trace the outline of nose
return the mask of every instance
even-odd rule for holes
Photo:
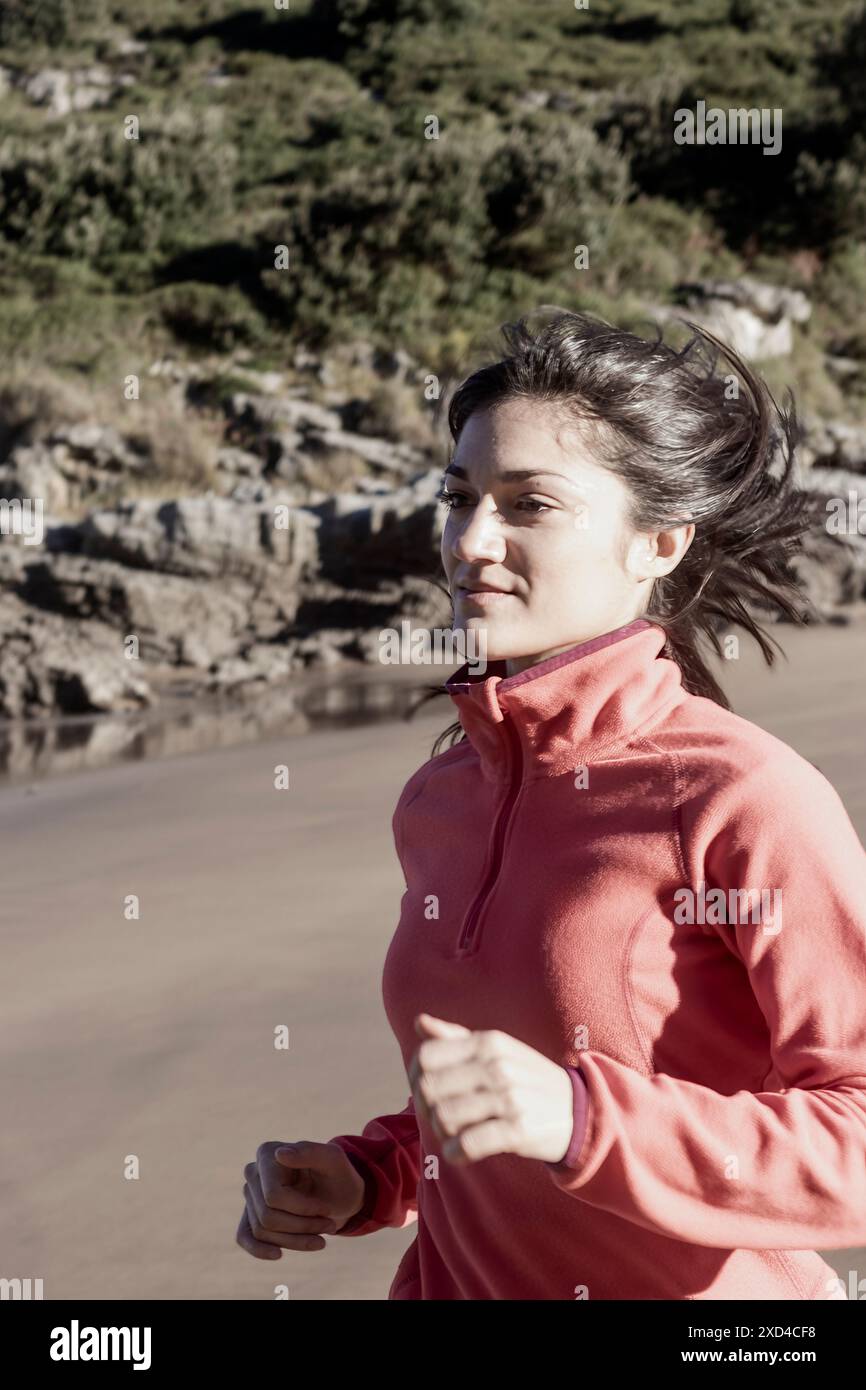
[[[454,556],[466,564],[483,559],[500,562],[505,556],[505,541],[500,529],[497,511],[489,504],[485,505],[483,500],[473,507],[466,506],[461,509],[459,518],[455,517],[453,533],[449,539],[450,548]]]

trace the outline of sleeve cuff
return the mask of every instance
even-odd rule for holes
[[[345,1145],[341,1145],[345,1154],[363,1179],[365,1184],[365,1192],[363,1201],[359,1210],[334,1234],[339,1235],[347,1235],[354,1234],[360,1227],[365,1226],[372,1217],[375,1207],[377,1195],[377,1186],[374,1174],[363,1159]]]
[[[565,1070],[570,1074],[573,1088],[573,1126],[571,1139],[567,1151],[558,1162],[545,1164],[549,1168],[559,1172],[564,1169],[575,1171],[579,1169],[579,1159],[585,1136],[588,1118],[589,1102],[588,1090],[582,1073],[579,1067],[566,1066]]]

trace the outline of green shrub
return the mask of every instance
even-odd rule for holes
[[[834,94],[838,104],[834,120],[840,134],[849,137],[862,128],[866,114],[866,8],[862,1],[844,12],[841,31],[824,37],[819,45],[815,64],[818,77],[826,84]]]
[[[154,123],[142,116],[139,139],[125,139],[120,124],[68,124],[59,140],[38,145],[20,136],[8,136],[0,145],[0,230],[7,241],[24,243],[31,253],[83,258],[104,271],[122,253],[165,254],[182,246],[195,228],[211,230],[215,220],[224,220],[232,209],[237,156],[234,145],[219,138],[219,114],[196,116],[178,110]]]
[[[348,41],[354,43],[374,43],[397,25],[420,27],[430,24],[462,25],[482,17],[484,10],[482,0],[316,0],[311,9],[311,18],[338,32]]]
[[[179,341],[215,351],[229,351],[240,345],[259,346],[266,336],[265,324],[242,291],[237,286],[218,286],[188,281],[166,286],[151,294],[149,302],[159,321],[167,327]]]
[[[0,4],[0,44],[11,47],[22,44],[44,44],[57,47],[68,41],[74,18],[74,0],[43,0],[42,4],[34,0],[3,0]]]
[[[378,329],[399,318],[421,331],[442,306],[472,305],[493,270],[513,271],[531,281],[573,272],[574,246],[586,243],[603,256],[609,218],[631,192],[627,166],[612,143],[600,142],[589,128],[553,113],[526,117],[505,131],[489,121],[443,129],[438,140],[424,140],[420,123],[412,140],[393,135],[381,143],[353,147],[353,157],[335,167],[329,153],[310,164],[314,176],[293,187],[287,220],[274,224],[275,243],[289,246],[290,264],[288,270],[263,270],[262,281],[283,309],[288,323],[319,336],[330,321],[346,323],[366,313]],[[418,300],[429,295],[426,313]]]

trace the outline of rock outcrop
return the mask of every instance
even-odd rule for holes
[[[811,315],[811,303],[803,292],[765,284],[747,275],[734,281],[714,280],[682,283],[676,288],[684,309],[655,305],[652,311],[661,323],[685,311],[693,320],[718,336],[746,359],[769,358],[788,355],[792,350],[794,325],[806,323]]]
[[[378,661],[382,631],[408,619],[414,627],[450,626],[450,604],[441,584],[440,539],[445,513],[434,497],[441,478],[441,449],[360,432],[365,403],[335,389],[329,367],[299,349],[294,366],[311,377],[319,399],[308,398],[280,373],[245,372],[227,391],[199,364],[167,359],[153,367],[192,408],[205,402],[225,412],[225,440],[215,449],[213,483],[201,496],[160,492],[159,464],[142,433],[95,420],[52,426],[7,438],[7,456],[0,460],[0,499],[44,499],[44,538],[34,546],[15,534],[0,535],[0,716],[9,719],[102,711],[144,709],[177,692],[276,690],[301,669]],[[813,417],[798,453],[800,483],[827,503],[827,525],[811,536],[795,564],[820,615],[835,621],[866,598],[866,428]],[[768,333],[782,323],[803,322],[809,308],[801,296],[746,281],[703,285],[704,301],[753,316]],[[385,355],[356,344],[352,363],[396,383],[419,381],[417,367],[403,354]],[[751,327],[745,333],[752,351],[758,341]]]

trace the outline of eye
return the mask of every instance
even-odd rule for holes
[[[464,495],[441,486],[436,494],[437,499],[442,500],[448,507],[451,511],[456,504],[456,500]]]
[[[519,500],[527,502],[530,510],[535,510],[542,511],[551,509],[544,503],[543,503],[538,499],[528,497]]]
[[[460,499],[466,501],[466,495],[443,486],[435,494],[437,498],[445,503],[449,510],[453,510],[459,505]],[[551,509],[548,505],[535,498],[525,497],[517,500],[529,504],[525,509],[534,514],[538,514],[543,511]]]

